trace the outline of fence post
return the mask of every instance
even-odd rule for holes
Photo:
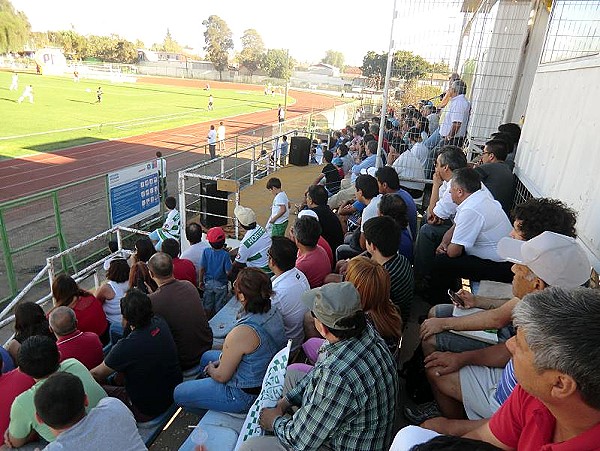
[[[8,238],[8,234],[6,228],[3,216],[3,211],[4,210],[0,209],[0,238],[2,242],[2,250],[4,257],[5,264],[11,296],[15,296],[17,293],[17,283],[15,275],[13,263],[11,250]]]
[[[52,293],[52,287],[53,281],[55,277],[55,273],[53,263],[53,259],[51,258],[47,258],[46,261],[47,261],[48,269],[48,276],[50,289],[50,293]]]
[[[220,177],[224,177],[225,169],[225,159],[223,158],[221,158],[220,163]]]
[[[252,155],[250,173],[250,185],[254,184],[256,157],[256,151],[255,146],[252,146]],[[237,237],[237,230],[236,232],[236,239]]]

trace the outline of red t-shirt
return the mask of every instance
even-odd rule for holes
[[[331,264],[326,251],[321,247],[317,245],[314,250],[302,255],[298,253],[296,264],[296,268],[304,273],[308,280],[311,289],[322,286],[325,278],[331,271]]]
[[[321,236],[320,235],[318,242],[318,246],[321,247],[325,250],[330,261],[331,267],[332,269],[334,266],[334,260],[332,250],[328,242]]]
[[[81,296],[77,301],[73,307],[78,323],[78,329],[85,332],[93,332],[100,336],[106,331],[108,324],[105,313],[99,300],[95,296],[92,295],[88,296]]]
[[[489,421],[489,426],[492,433],[498,440],[507,446],[515,449],[527,451],[590,451],[600,449],[600,424],[574,438],[564,442],[552,443],[556,422],[555,418],[543,403],[523,390],[521,386],[517,385],[510,396]]]
[[[19,369],[15,369],[5,374],[0,374],[0,446],[4,445],[4,434],[9,425],[10,417],[10,410],[13,402],[16,397],[33,386],[35,382],[33,378],[19,371]]]
[[[194,286],[198,286],[197,279],[197,272],[193,262],[187,259],[175,258],[173,260],[173,276],[178,280],[187,280],[193,284]]]
[[[103,347],[97,334],[90,332],[84,332],[77,330],[72,333],[58,338],[57,344],[60,354],[60,362],[69,358],[74,358],[81,362],[84,366],[90,370],[102,363],[103,359]]]

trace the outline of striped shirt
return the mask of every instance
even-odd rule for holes
[[[319,351],[324,355],[315,366],[286,396],[289,402],[299,408],[292,418],[280,416],[274,421],[274,432],[285,449],[316,451],[323,445],[333,450],[364,451],[388,449],[392,433],[397,393],[397,373],[395,364],[385,344],[370,325],[360,336],[330,344],[326,341]]]
[[[408,320],[412,303],[414,291],[414,280],[413,271],[410,262],[402,255],[397,254],[382,265],[386,269],[390,275],[391,286],[390,295],[391,300],[399,310],[404,324],[406,324]]]
[[[516,386],[517,385],[517,381],[515,377],[513,360],[511,359],[503,370],[501,378],[496,391],[495,397],[498,402],[502,404],[506,401]]]

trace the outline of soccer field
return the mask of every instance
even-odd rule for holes
[[[203,83],[199,80],[197,88],[144,84],[142,78],[136,83],[113,84],[107,81],[82,80],[77,84],[70,78],[19,74],[19,86],[17,91],[9,91],[11,72],[0,72],[0,159],[18,157],[65,148],[111,138],[118,138],[228,117],[276,108],[279,103],[285,103],[282,95],[266,96],[260,91],[213,89],[208,92],[202,89]],[[27,84],[33,85],[34,103],[30,104],[27,98],[20,105],[17,101]],[[209,94],[214,96],[214,111],[207,111]],[[101,103],[96,103],[96,91],[101,85],[103,93]],[[288,96],[288,105],[293,101]]]

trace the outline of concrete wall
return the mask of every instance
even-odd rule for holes
[[[600,120],[596,112],[600,99],[600,55],[569,61],[542,65],[537,70],[529,99],[526,118],[516,160],[516,173],[523,183],[534,195],[560,199],[578,212],[577,228],[580,239],[591,255],[595,269],[600,271],[600,176],[600,157],[598,135]]]

